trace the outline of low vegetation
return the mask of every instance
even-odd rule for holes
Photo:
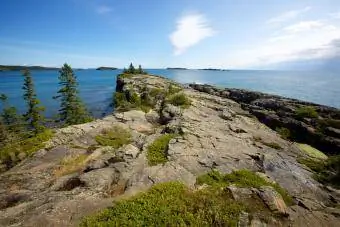
[[[206,184],[208,185],[221,187],[225,187],[231,184],[235,184],[239,187],[254,188],[259,188],[262,186],[271,186],[279,193],[280,193],[286,203],[289,205],[293,204],[293,200],[286,190],[279,185],[275,183],[270,182],[257,175],[253,172],[246,170],[233,171],[232,173],[223,175],[219,172],[213,169],[212,171],[204,175],[199,176],[196,181],[198,185]]]
[[[22,160],[22,159],[31,155],[35,152],[45,147],[45,146],[44,142],[48,141],[52,136],[53,134],[51,130],[45,130],[45,131],[34,136],[23,139],[18,139],[20,140],[7,143],[6,145],[0,148],[0,162],[4,164],[9,168],[13,166],[18,162]]]
[[[67,156],[60,162],[60,166],[54,172],[54,173],[56,177],[60,177],[66,175],[80,171],[85,165],[88,156],[84,154],[78,154],[80,155]]]
[[[291,135],[291,133],[289,129],[287,128],[282,127],[280,128],[276,128],[276,130],[279,134],[281,137],[282,138],[286,140],[290,139]]]
[[[85,218],[80,225],[81,227],[100,226],[237,226],[238,219],[241,212],[248,207],[231,199],[229,195],[224,191],[213,188],[209,188],[197,191],[192,191],[180,182],[168,182],[153,186],[149,191],[140,194],[130,199],[118,202],[111,208],[109,208],[93,216]]]
[[[148,146],[147,151],[147,157],[149,165],[152,166],[159,164],[166,163],[167,161],[167,153],[169,141],[175,137],[177,135],[173,134],[164,134],[158,138],[151,144]]]
[[[261,139],[263,138],[255,136],[254,138],[253,136],[254,141],[259,142],[268,147],[270,147],[277,150],[281,150],[283,149],[278,143],[274,142],[267,142]]]
[[[314,173],[314,178],[318,181],[323,184],[330,185],[337,188],[340,188],[340,155],[336,155],[338,156],[331,156],[327,159],[326,160],[322,159],[310,158],[298,158],[297,161],[311,169]]]
[[[311,146],[310,145],[297,143],[297,145],[302,152],[303,152],[312,158],[320,159],[325,160],[328,158],[327,155],[326,155],[322,152],[315,148]]]
[[[318,116],[318,114],[315,108],[311,106],[303,106],[299,107],[296,111],[296,116],[299,118],[317,118]]]
[[[102,131],[102,134],[96,136],[95,139],[98,144],[104,146],[110,146],[114,148],[118,148],[126,144],[129,144],[131,141],[131,135],[129,131],[120,127],[116,126],[111,129]]]
[[[183,93],[179,93],[171,95],[167,98],[167,102],[173,105],[182,107],[183,108],[188,108],[190,106],[191,102],[189,98]]]

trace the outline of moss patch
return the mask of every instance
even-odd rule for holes
[[[111,208],[106,209],[98,214],[84,219],[80,225],[81,227],[98,226],[237,226],[238,217],[242,211],[246,209],[244,205],[234,201],[230,197],[225,191],[212,189],[212,188],[201,190],[194,192],[190,190],[184,185],[178,182],[168,182],[153,186],[149,191],[140,194],[130,199],[121,201],[117,203]]]
[[[322,152],[313,147],[309,146],[311,145],[297,143],[297,145],[301,151],[302,151],[312,158],[315,158],[325,160],[328,158],[327,155],[326,155]]]
[[[129,131],[120,127],[116,126],[109,130],[103,130],[101,135],[97,135],[95,138],[96,142],[101,145],[104,146],[110,146],[114,148],[118,148],[126,144],[129,144],[131,141],[131,135]]]
[[[175,137],[177,135],[173,134],[165,134],[156,139],[153,143],[148,146],[147,151],[147,157],[149,165],[152,166],[163,163],[167,162],[167,152],[169,141]]]
[[[292,197],[288,194],[289,193],[278,184],[269,182],[252,172],[248,170],[243,170],[233,171],[232,173],[223,175],[216,170],[212,170],[212,171],[206,174],[202,175],[198,177],[196,183],[200,185],[202,184],[206,184],[214,186],[225,187],[231,184],[234,184],[240,187],[255,188],[259,188],[262,186],[271,186],[279,193],[280,193],[287,205],[292,205],[293,201]]]

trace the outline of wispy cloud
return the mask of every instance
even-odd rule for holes
[[[283,13],[279,15],[269,19],[267,22],[267,24],[279,24],[296,18],[300,15],[307,12],[312,8],[308,6],[302,9],[296,10],[294,10],[288,11]]]
[[[314,29],[321,28],[330,25],[326,25],[320,21],[302,21],[295,24],[285,27],[284,30],[288,32],[295,33],[307,31]]]
[[[96,7],[96,12],[99,14],[106,14],[111,12],[112,10],[112,8],[108,6],[104,5],[101,5]]]
[[[340,10],[339,12],[331,13],[330,16],[335,19],[340,19]]]
[[[214,35],[215,33],[213,29],[209,24],[205,16],[201,14],[189,14],[182,17],[177,21],[177,25],[176,29],[170,36],[170,41],[174,48],[174,54],[179,55],[183,54],[187,49],[197,44],[201,41],[206,38]]]
[[[232,58],[224,58],[231,65],[237,68],[252,67],[264,66],[282,62],[288,62],[313,59],[325,59],[336,56],[340,56],[340,26],[333,24],[330,21],[322,20],[316,21],[302,21],[287,27],[281,29],[275,33],[275,36],[269,37],[266,41],[247,49],[239,50],[232,54]]]

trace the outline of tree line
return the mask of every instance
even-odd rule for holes
[[[23,115],[18,114],[16,108],[10,105],[8,98],[5,94],[0,94],[0,102],[2,103],[3,109],[0,116],[0,147],[6,143],[22,138],[26,138],[33,137],[40,133],[44,132],[46,128],[46,121],[43,114],[45,109],[41,104],[36,93],[33,79],[29,70],[25,70],[23,73],[24,80],[22,88],[24,92],[23,94],[23,98],[26,104],[27,110]],[[54,98],[60,100],[60,107],[58,111],[58,115],[56,121],[63,125],[68,125],[84,123],[89,121],[92,119],[79,96],[78,85],[77,78],[72,69],[71,66],[65,63],[59,72],[59,84],[60,88]]]

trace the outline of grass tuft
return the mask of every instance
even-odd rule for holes
[[[120,127],[116,126],[109,130],[103,130],[101,135],[97,135],[95,138],[96,142],[100,145],[105,146],[110,146],[116,149],[126,144],[129,144],[131,141],[131,135],[129,131]]]
[[[167,158],[167,152],[169,141],[175,137],[177,135],[173,134],[165,134],[156,139],[153,143],[148,146],[147,151],[147,157],[149,165],[152,166],[159,164],[165,163],[168,161]]]
[[[60,163],[60,167],[58,168],[54,171],[54,175],[57,177],[59,177],[73,173],[80,171],[85,165],[88,156],[84,154],[80,154],[80,155],[67,156],[63,158],[63,159]]]
[[[252,172],[248,170],[243,170],[233,171],[232,173],[223,175],[216,170],[212,170],[212,171],[206,174],[202,175],[197,178],[196,183],[200,185],[205,184],[214,186],[225,187],[231,184],[234,184],[240,187],[253,188],[259,188],[262,186],[272,186],[283,198],[287,205],[292,205],[293,201],[292,197],[288,194],[289,193],[278,184],[269,182]]]

